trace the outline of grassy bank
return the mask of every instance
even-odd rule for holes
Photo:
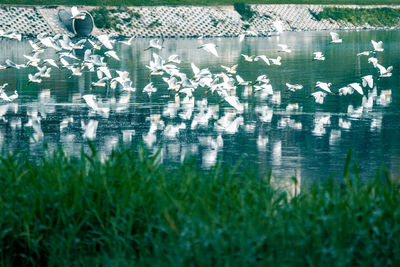
[[[101,162],[96,153],[81,154],[81,158],[71,158],[60,152],[49,155],[36,164],[27,162],[25,154],[15,154],[0,158],[0,262],[2,266],[45,265],[70,266],[74,264],[83,265],[129,266],[136,265],[198,266],[267,265],[333,265],[390,265],[400,261],[400,183],[385,172],[377,172],[376,178],[366,183],[358,182],[357,168],[346,162],[343,184],[331,180],[323,184],[315,184],[302,190],[302,194],[290,199],[284,191],[274,189],[268,176],[260,176],[255,169],[218,165],[211,171],[202,171],[189,161],[172,170],[158,164],[142,150],[138,153],[131,149],[121,149],[112,153],[108,160]]]
[[[104,6],[144,6],[167,5],[202,5],[206,6],[225,5],[232,5],[236,2],[245,2],[249,4],[324,4],[347,5],[391,5],[400,4],[400,0],[259,0],[243,1],[221,0],[212,1],[210,0],[152,0],[148,1],[138,0],[84,0],[80,1],[76,0],[58,0],[60,1],[40,0],[0,0],[0,3],[5,4],[14,4],[37,5],[81,5]]]
[[[332,19],[336,21],[348,22],[358,26],[364,25],[367,23],[371,26],[394,26],[399,24],[400,16],[400,9],[384,8],[379,8],[367,9],[361,8],[357,9],[347,8],[342,8],[328,7],[323,9],[323,11],[317,14],[312,13],[316,20],[327,19]]]

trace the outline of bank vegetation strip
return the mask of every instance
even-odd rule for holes
[[[138,0],[84,0],[80,1],[76,0],[61,0],[57,1],[43,0],[0,0],[1,4],[43,5],[78,5],[101,6],[150,6],[167,5],[171,6],[186,5],[208,6],[225,5],[232,5],[236,2],[245,2],[248,4],[304,4],[308,5],[313,4],[330,5],[328,4],[337,5],[400,5],[400,0],[352,0],[354,1],[346,0],[288,0],[284,1],[278,0],[261,0],[243,1],[221,0],[212,1],[210,0],[152,0],[148,1]]]
[[[261,174],[254,168],[237,164],[233,166],[218,164],[212,169],[207,171],[199,169],[193,161],[185,162],[173,168],[157,163],[157,158],[148,155],[145,149],[121,148],[116,150],[103,162],[93,146],[89,153],[82,152],[80,157],[67,156],[61,151],[49,153],[37,162],[26,161],[29,156],[25,153],[13,153],[0,158],[0,265],[5,266],[42,265],[70,266],[75,265],[103,265],[118,266],[149,265],[198,266],[265,265],[333,265],[392,265],[400,261],[400,182],[383,169],[371,175],[370,179],[362,182],[358,175],[358,166],[350,161],[350,152],[345,163],[343,177],[330,178],[323,182],[316,182],[302,187],[301,193],[294,196],[274,186],[271,173]]]

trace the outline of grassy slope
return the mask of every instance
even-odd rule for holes
[[[328,7],[323,9],[323,11],[318,14],[313,14],[315,19],[319,20],[322,19],[332,19],[336,21],[350,22],[354,25],[365,25],[366,23],[372,26],[397,26],[399,23],[400,13],[400,9],[386,8],[379,8],[367,9],[361,8],[357,9],[347,8],[342,8]]]
[[[391,179],[386,172],[378,172],[375,179],[366,183],[358,182],[356,165],[352,166],[348,158],[345,168],[343,184],[330,180],[325,184],[315,184],[306,189],[298,196],[288,201],[286,193],[273,189],[265,175],[261,180],[255,168],[240,168],[218,165],[211,171],[202,171],[190,162],[171,169],[158,165],[142,150],[138,154],[131,149],[123,149],[113,153],[109,159],[102,163],[95,154],[82,154],[80,159],[71,158],[59,153],[47,156],[37,164],[26,162],[26,155],[14,154],[0,159],[0,266],[28,264],[67,266],[77,265],[152,266],[226,266],[239,265],[282,266],[327,265],[344,266],[364,265],[373,266],[400,263],[400,185],[398,179]]]
[[[65,0],[55,1],[47,0],[0,0],[0,3],[7,4],[22,4],[33,5],[37,4],[42,5],[96,5],[103,6],[107,5],[122,6],[130,5],[134,6],[147,5],[231,5],[235,2],[245,2],[249,4],[343,4],[372,5],[380,5],[387,4],[385,5],[400,4],[400,0],[324,0],[259,0],[243,1],[221,0],[212,1],[208,0],[150,0],[148,1],[138,0]]]

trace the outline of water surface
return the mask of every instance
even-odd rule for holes
[[[129,47],[118,43],[114,46],[122,61],[109,58],[105,59],[111,69],[128,70],[137,92],[91,86],[92,82],[97,81],[96,73],[86,72],[80,77],[71,77],[68,70],[52,70],[51,77],[38,84],[28,84],[28,74],[38,71],[33,67],[19,70],[11,69],[0,70],[0,82],[10,84],[5,89],[8,95],[17,90],[20,98],[11,103],[1,101],[0,106],[0,145],[3,150],[10,151],[29,149],[36,155],[41,155],[44,142],[51,148],[61,145],[69,154],[78,154],[82,145],[87,146],[82,124],[97,123],[97,129],[92,139],[102,154],[107,155],[118,142],[138,144],[143,142],[153,152],[160,150],[160,160],[172,164],[182,161],[186,157],[194,156],[204,168],[210,168],[218,159],[233,164],[241,157],[245,164],[253,164],[266,171],[271,167],[275,174],[285,177],[296,175],[306,179],[322,179],[330,175],[339,176],[342,172],[347,151],[352,147],[354,159],[358,162],[360,175],[365,178],[372,177],[379,166],[386,166],[394,174],[400,174],[400,108],[399,103],[400,31],[357,31],[340,32],[343,44],[329,44],[330,37],[328,32],[290,32],[270,38],[248,38],[240,43],[238,39],[166,40],[162,51],[155,51],[165,58],[172,54],[178,54],[182,62],[178,67],[189,77],[193,76],[191,62],[200,68],[209,68],[212,73],[223,72],[221,65],[228,66],[238,64],[237,73],[247,81],[254,81],[259,75],[266,74],[270,79],[275,95],[266,95],[250,92],[243,86],[238,86],[236,92],[245,107],[244,112],[239,112],[203,88],[196,89],[193,104],[183,104],[183,95],[176,97],[160,76],[149,77],[146,66],[152,58],[152,51],[143,51],[148,45],[148,39],[138,39]],[[356,93],[350,96],[328,95],[323,104],[317,104],[310,95],[315,89],[316,81],[331,82],[334,93],[347,84],[361,81],[361,77],[370,74],[374,75],[375,89],[364,88],[365,95],[376,93],[372,108],[362,108],[362,96]],[[0,65],[8,58],[17,63],[23,63],[27,61],[23,56],[31,51],[30,45],[24,41],[0,40]],[[372,49],[370,39],[383,41],[385,50],[375,55],[381,65],[394,67],[393,77],[377,79],[379,73],[367,60],[366,56],[355,56],[359,52]],[[270,58],[282,57],[282,66],[268,66],[263,62],[246,62],[241,55],[266,55]],[[96,94],[100,106],[110,108],[110,112],[105,114],[92,111],[81,97],[86,94]],[[219,58],[196,47],[205,42],[216,42]],[[158,90],[150,96],[141,91],[150,80]],[[301,84],[305,88],[295,92],[288,92],[284,83]],[[38,117],[42,135],[28,122],[32,116]],[[312,61],[314,51],[323,51],[326,61]],[[279,53],[278,43],[285,43],[291,48],[291,53]],[[54,51],[48,49],[40,58],[58,58]],[[60,131],[60,122],[67,117],[74,120]]]

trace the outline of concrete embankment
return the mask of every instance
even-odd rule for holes
[[[98,7],[91,7],[83,6],[78,9],[91,12],[95,18],[95,22],[100,20],[95,17],[101,15],[104,23],[110,23],[106,26],[96,27],[91,34],[96,36],[103,33],[125,36],[150,37],[156,37],[162,34],[166,37],[222,37],[237,36],[249,29],[263,37],[276,30],[272,23],[278,20],[282,22],[283,30],[290,31],[329,30],[375,28],[367,24],[357,26],[350,23],[328,19],[317,20],[313,14],[317,14],[329,6],[317,5],[250,5],[254,15],[250,21],[243,20],[240,14],[234,10],[233,6],[200,7],[192,6],[168,7],[164,6],[150,7],[135,7],[102,9],[100,15]],[[58,9],[69,9],[69,7],[59,6],[1,6],[0,11],[0,30],[17,32],[27,36],[42,33],[53,34],[66,34],[70,33],[58,19]],[[376,8],[379,6],[362,6],[362,8]],[[344,6],[348,8],[359,8],[359,6]],[[389,6],[399,10],[400,6]],[[400,22],[393,27],[400,28]]]

